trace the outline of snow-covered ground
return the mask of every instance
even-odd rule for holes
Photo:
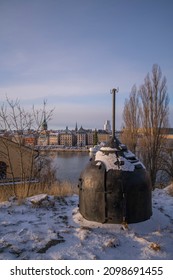
[[[0,203],[0,260],[8,259],[19,260],[42,260],[46,259],[53,260],[61,259],[65,260],[78,259],[88,260],[101,259],[113,260],[118,259],[127,259],[125,260],[136,259],[173,259],[173,198],[168,194],[166,189],[162,190],[156,189],[153,193],[153,214],[150,220],[135,224],[130,224],[126,227],[121,225],[109,224],[102,224],[85,220],[80,214],[78,210],[78,195],[63,198],[44,195],[37,196],[21,201],[12,200],[8,202]]]

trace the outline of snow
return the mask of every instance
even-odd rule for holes
[[[101,147],[100,151],[101,149],[101,151],[110,152],[114,152],[119,150],[117,148],[105,147]]]
[[[108,155],[101,151],[96,152],[95,161],[99,161],[104,163],[106,168],[106,171],[109,171],[111,169],[115,170],[132,171],[130,172],[134,171],[135,167],[134,164],[133,164],[124,157],[121,156],[117,157],[115,153],[109,153]],[[121,162],[123,162],[123,165],[121,165]],[[115,164],[116,163],[118,164]]]
[[[8,259],[13,260],[76,260],[80,259],[87,260],[113,260],[117,259],[122,260],[150,260],[164,260],[173,259],[173,198],[168,193],[168,189],[156,189],[153,193],[153,214],[150,220],[139,223],[126,225],[112,224],[103,224],[85,220],[79,212],[78,203],[79,199],[77,195],[66,197],[56,197],[45,194],[26,199],[22,201],[15,200],[14,198],[7,202],[0,203],[0,259],[4,260]]]
[[[117,156],[116,151],[119,151],[115,148],[105,147],[103,147],[96,153],[95,157],[95,161],[98,161],[97,165],[104,163],[107,173],[110,169],[114,170],[118,170],[127,171],[133,172],[135,168],[135,165],[141,165],[141,167],[145,169],[145,167],[136,157],[131,151],[124,151],[123,154],[125,156]]]

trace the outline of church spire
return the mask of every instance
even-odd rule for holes
[[[79,131],[78,130],[77,123],[76,121],[75,132]]]
[[[44,107],[43,111],[44,117],[42,125],[42,130],[43,130],[47,131],[48,127],[46,119],[46,113],[45,108],[46,102],[44,99]]]

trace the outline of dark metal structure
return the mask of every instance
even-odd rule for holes
[[[144,166],[136,157],[133,153],[129,151],[125,145],[121,144],[119,140],[115,136],[115,95],[113,98],[113,129],[112,138],[106,147],[102,147],[90,160],[85,169],[81,174],[79,181],[79,212],[88,220],[104,223],[123,223],[121,222],[134,223],[140,222],[150,218],[152,214],[151,192],[151,185],[149,176]],[[114,96],[116,92],[114,88],[111,92]]]

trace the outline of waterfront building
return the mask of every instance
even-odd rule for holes
[[[40,132],[40,133],[37,140],[37,145],[42,146],[50,145],[49,144],[49,132],[47,131],[44,131]]]
[[[66,127],[66,129],[62,132],[59,134],[59,144],[65,146],[74,146],[76,143],[76,137],[74,133]]]
[[[90,130],[87,132],[87,143],[89,146],[93,146],[94,144],[94,131]]]
[[[58,133],[54,132],[50,132],[49,135],[49,145],[58,145],[59,143],[59,137]]]
[[[99,130],[97,131],[98,143],[100,143],[104,142],[105,143],[109,141],[110,139],[110,134],[105,130]]]
[[[50,145],[49,144],[49,134],[48,127],[46,119],[46,114],[44,110],[44,118],[41,128],[41,132],[40,130],[39,135],[37,141],[37,145],[42,146]],[[45,106],[45,101],[44,104]]]
[[[24,136],[24,145],[29,146],[35,146],[37,143],[37,138],[35,134],[31,133]]]
[[[87,141],[87,130],[83,129],[82,125],[79,130],[78,130],[76,134],[77,136],[77,146],[82,147],[86,146],[88,144]]]

